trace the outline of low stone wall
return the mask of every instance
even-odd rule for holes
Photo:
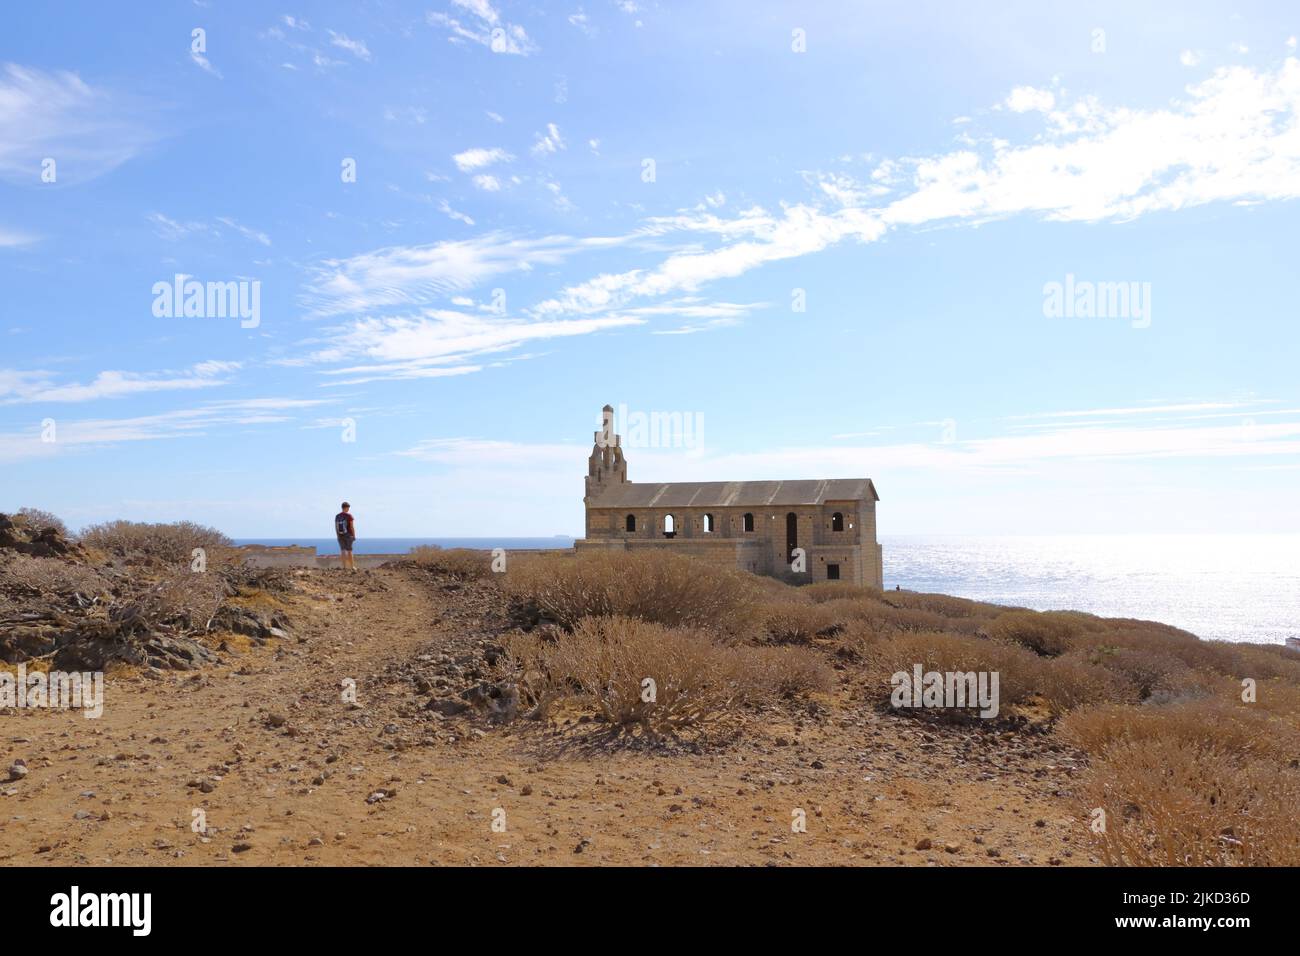
[[[341,568],[341,557],[337,554],[318,554],[314,546],[277,546],[245,545],[236,549],[241,555],[245,564],[260,568],[287,568],[318,569]],[[386,563],[410,558],[409,553],[394,553],[378,554],[354,553],[354,564],[359,569],[375,569]],[[573,549],[566,548],[550,549],[510,549],[510,554],[574,554]],[[481,549],[486,557],[491,553],[490,549]]]

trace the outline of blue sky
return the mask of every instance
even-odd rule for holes
[[[326,536],[339,499],[352,500],[362,536],[580,534],[582,481],[601,404],[638,416],[678,414],[696,429],[627,447],[632,480],[873,477],[881,494],[881,533],[1300,532],[1300,428],[1296,246],[1300,190],[1300,14],[1291,4],[968,4],[521,2],[210,3],[152,5],[147,18],[89,2],[2,13],[0,84],[0,509],[44,506],[75,526],[116,517],[209,522],[237,536]],[[258,289],[257,318],[159,313],[157,288],[177,277]],[[1053,314],[1049,289],[1067,285],[1110,306]]]

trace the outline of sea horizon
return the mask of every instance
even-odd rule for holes
[[[1300,635],[1300,534],[1282,533],[1226,533],[979,535],[881,535],[885,588],[937,593],[1035,610],[1078,610],[1106,617],[1132,617],[1172,624],[1205,638],[1258,643],[1280,643]],[[418,546],[519,550],[572,547],[572,535],[547,536],[405,537],[358,538],[357,554],[403,554]],[[315,546],[319,554],[338,554],[337,540],[323,537],[234,538],[236,544]]]

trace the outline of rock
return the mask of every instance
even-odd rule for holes
[[[252,844],[245,842],[237,843],[232,846],[232,852],[237,854],[246,852],[252,849]]]
[[[914,850],[923,851],[931,849],[933,844],[931,838],[923,838],[915,844]]]
[[[470,705],[461,701],[449,698],[433,698],[426,703],[424,709],[436,712],[445,716],[453,716],[461,714],[469,710]]]
[[[28,774],[29,770],[24,761],[20,759],[14,761],[8,770],[10,782],[25,778]]]

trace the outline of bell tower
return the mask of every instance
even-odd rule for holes
[[[627,468],[621,445],[621,437],[614,433],[614,409],[608,404],[602,408],[602,427],[594,433],[594,446],[590,457],[588,474],[586,478],[584,502],[590,502],[599,497],[606,488],[627,482]]]

